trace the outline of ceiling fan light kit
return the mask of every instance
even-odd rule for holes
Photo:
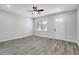
[[[33,12],[31,13],[33,14],[39,14],[39,13],[35,11]]]

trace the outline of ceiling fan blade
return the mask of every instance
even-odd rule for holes
[[[44,9],[39,9],[41,10],[37,10],[40,11],[44,11]]]

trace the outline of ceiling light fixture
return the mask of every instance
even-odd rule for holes
[[[8,7],[12,7],[10,5],[6,5]]]

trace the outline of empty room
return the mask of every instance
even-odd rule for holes
[[[79,55],[79,5],[77,4],[0,4],[0,55]]]

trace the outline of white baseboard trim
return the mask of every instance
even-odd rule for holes
[[[0,41],[1,42],[12,40],[18,39],[19,38],[31,36],[33,34],[26,34],[22,35],[18,35],[17,37],[9,38],[1,40]]]
[[[54,39],[67,41],[77,43],[78,47],[79,46],[79,42],[77,41],[75,41],[67,39],[58,38],[50,36],[43,35],[39,35],[35,34],[33,35],[43,37]],[[1,42],[12,40],[13,40],[24,37],[32,36],[33,34],[27,34],[29,35],[25,34],[23,35],[18,35],[17,37],[9,38],[1,40],[0,41]]]
[[[33,34],[36,36],[45,37],[53,39],[62,40],[70,42],[76,43],[76,41],[67,39],[59,38],[53,37],[51,36],[41,35]]]

